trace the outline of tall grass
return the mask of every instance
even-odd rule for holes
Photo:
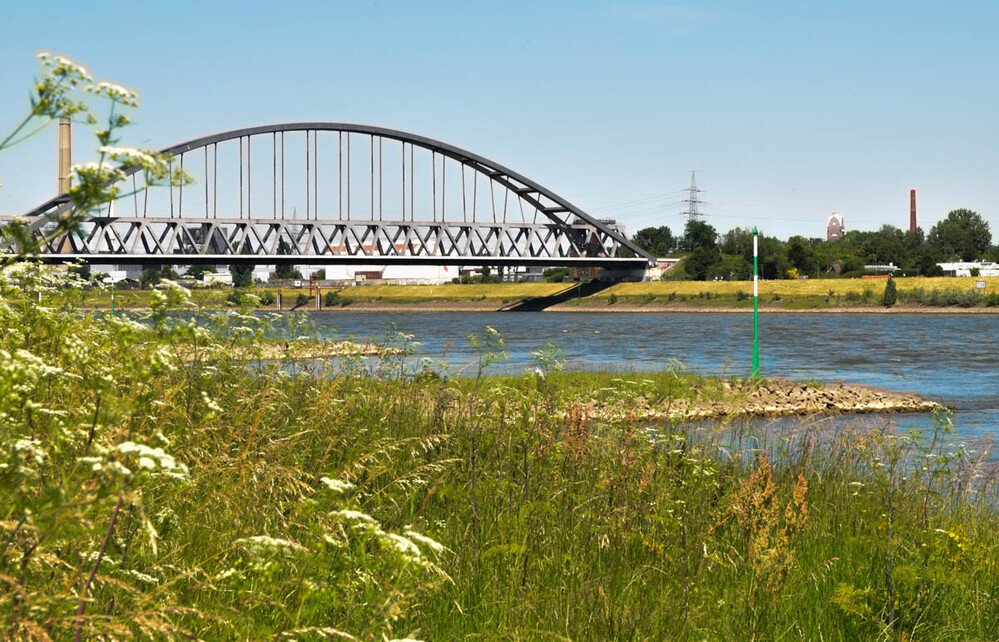
[[[46,290],[47,307],[35,305],[42,280],[22,266],[0,283],[0,628],[5,638],[305,639],[827,639],[986,639],[999,629],[999,536],[995,529],[996,488],[985,461],[954,444],[946,415],[932,435],[902,434],[859,426],[845,435],[806,425],[776,435],[733,426],[651,425],[632,419],[595,421],[592,404],[727,395],[725,382],[703,380],[674,369],[651,376],[560,373],[557,350],[539,349],[534,368],[520,377],[490,377],[489,366],[504,355],[501,337],[488,330],[472,339],[478,358],[459,378],[429,367],[414,370],[404,360],[246,362],[229,358],[261,346],[269,321],[235,312],[196,317],[170,315],[167,310],[190,305],[182,291],[167,286],[143,321],[80,313],[75,290]],[[287,328],[290,337],[308,334],[307,326]]]

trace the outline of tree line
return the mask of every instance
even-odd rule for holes
[[[811,277],[855,277],[866,273],[865,265],[896,265],[902,275],[940,276],[943,272],[937,263],[959,261],[999,261],[999,246],[994,246],[989,224],[977,212],[967,209],[955,209],[931,228],[928,235],[919,227],[913,232],[886,224],[876,231],[848,231],[836,242],[796,235],[784,241],[761,233],[759,239],[759,266],[761,279]],[[737,227],[720,234],[708,223],[694,220],[687,223],[683,235],[675,236],[668,226],[649,227],[639,230],[632,239],[635,244],[658,257],[682,253],[686,258],[674,271],[672,278],[686,278],[694,280],[745,280],[753,277],[753,242],[751,230]]]

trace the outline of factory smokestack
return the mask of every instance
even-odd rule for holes
[[[916,189],[912,188],[910,191],[910,224],[909,226],[910,232],[915,233],[917,228],[917,217],[916,194]]]
[[[72,148],[72,124],[70,119],[66,117],[61,117],[58,124],[57,159],[57,194],[64,194],[69,190],[71,182]]]

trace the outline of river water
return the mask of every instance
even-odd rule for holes
[[[975,439],[999,429],[999,315],[822,315],[761,316],[761,361],[764,376],[779,376],[798,380],[845,381],[920,393],[953,407],[960,437]],[[413,336],[419,343],[418,354],[459,367],[471,361],[475,354],[465,337],[491,326],[504,337],[510,361],[493,367],[492,372],[521,372],[533,366],[531,354],[551,342],[559,347],[567,369],[634,372],[663,370],[676,359],[690,371],[705,375],[746,376],[751,368],[752,318],[748,315],[718,314],[633,314],[450,312],[398,312],[358,313],[346,311],[312,313],[312,321],[320,328],[344,337],[375,338],[393,329]],[[928,425],[929,417],[905,415],[903,425]]]

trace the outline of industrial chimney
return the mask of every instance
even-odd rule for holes
[[[61,117],[58,124],[57,157],[57,194],[64,194],[69,190],[71,183],[72,145],[72,124],[70,119],[66,117]]]
[[[915,233],[917,228],[917,217],[916,194],[916,189],[912,188],[910,191],[910,224],[909,226],[910,232]]]
[[[58,125],[57,148],[57,195],[65,194],[70,189],[71,183],[72,149],[72,121],[66,117],[60,117]],[[67,233],[57,240],[57,246],[60,254],[72,254],[74,250],[70,237]]]

